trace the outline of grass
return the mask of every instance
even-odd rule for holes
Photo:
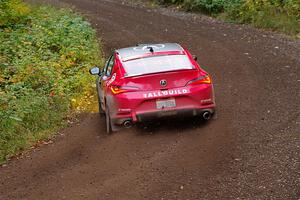
[[[58,9],[47,6],[31,6],[18,0],[0,0],[0,123],[0,163],[4,163],[9,157],[32,146],[39,141],[52,136],[56,130],[65,125],[67,117],[75,110],[85,111],[92,109],[91,99],[95,99],[94,88],[94,80],[88,73],[88,69],[92,66],[102,64],[100,48],[96,35],[90,24],[81,17],[68,9]]]
[[[164,5],[176,5],[180,8],[190,11],[201,12],[221,19],[229,22],[251,24],[256,27],[274,31],[276,31],[300,38],[300,0],[284,0],[286,1],[278,0],[151,0]]]

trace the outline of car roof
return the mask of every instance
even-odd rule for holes
[[[181,53],[182,54],[184,50],[179,44],[175,43],[159,43],[155,44],[139,44],[135,46],[131,47],[123,48],[116,50],[116,52],[120,57],[122,61],[131,60],[129,59],[136,58],[146,56],[153,52],[154,53],[174,52],[176,51]]]

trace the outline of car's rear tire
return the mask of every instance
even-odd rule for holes
[[[100,117],[102,117],[106,114],[105,113],[102,108],[101,105],[101,103],[99,99],[98,98],[98,103],[99,109],[98,107]]]
[[[100,117],[104,116],[105,114],[105,113],[101,106],[101,103],[99,93],[97,88],[98,105],[98,108]]]
[[[105,111],[106,121],[106,130],[108,134],[112,134],[113,130],[112,132],[112,125],[110,116],[109,112],[109,108],[107,107],[106,107],[106,113]]]

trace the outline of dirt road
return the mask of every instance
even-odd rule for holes
[[[34,150],[22,158],[13,160],[6,166],[0,169],[0,199],[109,199],[118,200],[165,199],[274,199],[295,200],[300,198],[299,190],[300,186],[299,166],[300,148],[300,100],[300,47],[299,42],[280,38],[273,34],[260,31],[248,27],[221,23],[204,17],[176,12],[165,9],[154,9],[115,0],[47,0],[50,4],[65,3],[73,6],[85,15],[90,20],[102,39],[106,56],[113,49],[144,42],[178,42],[189,48],[193,54],[198,55],[199,61],[213,76],[218,107],[217,118],[206,124],[186,120],[170,121],[147,129],[133,128],[108,136],[105,132],[105,121],[96,114],[87,114],[81,117],[80,121],[61,131],[54,143]]]

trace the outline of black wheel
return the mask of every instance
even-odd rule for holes
[[[108,134],[111,134],[112,132],[112,125],[110,116],[108,107],[106,105],[106,110],[105,114],[106,118],[106,129]]]
[[[96,88],[97,92],[98,106],[99,113],[100,117],[104,116],[105,113],[101,106],[101,103],[99,94],[98,85]],[[96,84],[97,86],[97,83]]]
[[[101,105],[101,103],[99,97],[98,98],[98,103],[99,109],[98,107],[100,117],[104,116],[105,114],[105,113],[102,108]]]

